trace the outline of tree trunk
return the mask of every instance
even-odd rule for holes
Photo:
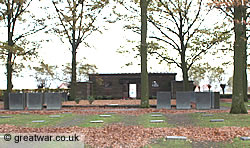
[[[147,44],[146,40],[147,36],[147,10],[148,2],[145,0],[141,0],[141,36],[141,47],[140,51],[141,57],[141,107],[144,108],[148,108],[149,106],[149,84],[148,80],[147,63]]]
[[[181,55],[181,66],[183,77],[183,91],[188,91],[189,89],[188,74],[187,65],[185,59],[185,55],[183,52]]]
[[[76,40],[76,13],[74,12],[76,12],[75,8],[76,10],[75,6],[73,9],[75,9],[71,12],[73,13],[72,17],[73,17],[72,39],[71,43],[72,47],[72,70],[71,83],[70,94],[71,100],[75,100],[76,98],[76,51],[77,47]]]
[[[247,114],[247,111],[244,104],[244,100],[243,83],[243,73],[245,68],[244,67],[244,42],[241,37],[242,37],[244,33],[243,34],[242,15],[242,8],[241,10],[242,5],[240,4],[236,4],[234,7],[234,30],[235,34],[234,51],[234,66],[233,85],[233,90],[232,103],[230,113],[236,114],[245,113]],[[236,3],[241,3],[241,1],[237,1]]]
[[[180,50],[181,56],[181,66],[183,77],[183,91],[188,91],[189,89],[188,74],[188,72],[185,54],[186,53],[186,49],[184,43],[183,28],[184,24],[183,26],[183,18],[182,13],[183,12],[179,11],[179,18],[180,16],[179,22],[180,20],[179,36],[181,47],[181,52]]]
[[[72,47],[72,71],[71,80],[70,95],[70,100],[75,100],[76,98],[76,48],[73,44]]]
[[[9,98],[8,94],[12,92],[13,85],[12,82],[12,75],[13,69],[12,58],[13,54],[10,48],[8,50],[8,54],[6,66],[7,70],[7,90],[5,94],[4,101],[4,109],[9,109]],[[13,47],[14,43],[13,42],[13,32],[11,31],[11,27],[15,27],[11,25],[11,21],[10,8],[8,8],[9,12],[8,13],[8,45],[9,47]]]
[[[243,79],[243,88],[244,102],[248,102],[248,96],[247,98],[248,88],[247,73],[247,43],[246,28],[247,17],[246,13],[247,15],[246,9],[247,11],[246,5],[246,1],[243,7],[242,6],[243,14],[243,21],[244,19],[243,26],[243,34],[244,48],[243,53],[244,51],[243,55],[244,53],[244,64]]]

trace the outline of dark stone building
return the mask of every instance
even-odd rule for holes
[[[119,74],[90,74],[89,77],[89,82],[82,82],[78,83],[77,96],[78,97],[83,98],[87,98],[87,96],[92,95],[96,97],[113,98],[140,98],[141,96],[141,92],[140,73],[123,73]],[[156,96],[157,91],[171,91],[172,93],[172,98],[175,97],[175,92],[176,90],[180,90],[182,89],[180,83],[175,81],[176,73],[149,73],[149,97],[151,98],[155,98]],[[190,81],[191,86],[194,85]],[[193,90],[193,87],[189,89]]]

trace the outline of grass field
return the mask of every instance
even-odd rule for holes
[[[195,147],[199,148],[249,148],[250,146],[250,141],[243,141],[238,138],[235,138],[232,143],[228,142],[198,142],[187,140],[188,141],[178,140],[174,140],[158,139],[153,141],[152,144],[146,146],[143,148],[172,148],[176,147],[181,148],[191,148]]]
[[[148,113],[136,115],[126,114],[119,114],[117,113],[111,114],[110,113],[111,117],[101,117],[97,115],[68,113],[62,114],[57,118],[52,118],[48,115],[30,114],[1,114],[0,116],[10,116],[13,118],[0,118],[0,125],[5,124],[14,125],[20,127],[31,127],[35,128],[46,127],[52,128],[57,127],[71,127],[75,126],[87,128],[90,127],[94,127],[101,128],[113,124],[120,123],[126,126],[141,126],[144,128],[162,128],[166,127],[173,128],[189,125],[196,127],[208,127],[212,128],[231,127],[250,127],[250,114],[240,114],[238,115],[226,113],[213,113],[212,112],[213,116],[208,116],[204,117],[203,114],[212,114],[210,113],[194,113],[172,114],[167,114],[161,113],[162,116],[158,117],[153,117],[150,115],[157,115],[154,113]],[[189,148],[208,147],[219,148],[223,147],[228,148],[250,148],[250,141],[243,141],[238,138],[233,139],[233,143],[226,141],[220,142],[196,141],[186,140],[188,141],[176,140],[167,140],[163,138],[159,139],[151,139],[151,144],[145,146],[144,148],[178,147]],[[63,147],[65,144],[58,142],[56,143],[52,143],[53,147]],[[164,123],[150,123],[150,120],[164,120]],[[210,122],[211,119],[224,119],[224,122]],[[221,103],[221,106],[226,107],[230,107],[231,103]],[[43,120],[46,122],[40,123],[31,123],[35,120]],[[89,123],[95,120],[103,120],[103,123]],[[64,147],[71,147],[69,142],[67,145],[69,145]],[[85,147],[92,147],[90,146],[85,144]],[[246,103],[246,107],[247,107],[250,103]],[[47,146],[44,143],[43,146]]]

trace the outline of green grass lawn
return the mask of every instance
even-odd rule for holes
[[[153,117],[150,115],[156,115],[154,114],[144,114],[137,117],[137,124],[140,125],[144,126],[145,128],[152,127],[171,127],[173,126],[167,123],[167,118],[165,116],[157,117]],[[164,122],[160,123],[151,123],[150,120],[164,120]]]
[[[7,124],[19,126],[26,127],[36,127],[34,128],[45,127],[55,125],[59,122],[61,122],[66,119],[71,117],[73,115],[67,114],[61,114],[61,117],[57,118],[50,118],[49,115],[43,115],[31,114],[25,115],[21,114],[7,115],[1,114],[0,116],[12,116],[12,118],[0,118],[0,124]],[[42,123],[33,123],[31,122],[35,120],[46,120]]]
[[[49,115],[27,114],[28,115],[20,114],[13,115],[1,114],[0,116],[13,116],[13,118],[0,118],[0,124],[7,124],[25,127],[32,127],[36,128],[43,127],[59,127],[63,125],[85,127],[103,127],[110,124],[118,123],[122,123],[126,126],[127,125],[138,125],[142,126],[146,128],[171,127],[177,127],[173,123],[169,124],[168,121],[173,121],[170,116],[152,117],[153,114],[147,113],[149,114],[143,114],[138,116],[132,115],[114,114],[110,117],[101,117],[98,115],[91,115],[69,114],[59,114],[62,115],[58,118],[50,118]],[[205,113],[188,113],[186,117],[192,122],[196,122],[195,126],[206,127],[218,127],[229,126],[246,127],[250,127],[250,114],[240,114],[218,113],[214,113],[213,116],[205,117],[201,116]],[[168,140],[162,139],[153,139],[150,145],[145,146],[145,148],[178,147],[188,148],[191,147],[209,147],[218,148],[222,147],[229,148],[246,148],[250,147],[250,141],[243,141],[238,138],[235,138],[233,143],[225,142],[197,142],[189,140],[185,141],[179,140]],[[210,122],[209,123],[210,119],[224,119],[224,122]],[[160,123],[150,123],[150,120],[163,120],[166,122]],[[105,123],[89,123],[94,120],[103,120]],[[45,123],[31,123],[35,120],[45,120]],[[54,143],[55,145],[61,147],[59,141],[58,143]]]
[[[231,102],[220,102],[220,106],[225,107],[229,107],[230,109],[231,105]],[[246,107],[246,109],[250,109],[250,107],[247,106],[250,105],[250,102],[244,102],[244,103]]]
[[[227,142],[198,142],[187,140],[188,141],[178,140],[167,140],[163,138],[161,139],[159,139],[152,141],[152,143],[144,147],[145,148],[164,148],[162,147],[171,148],[178,147],[187,148],[197,147],[206,148],[249,148],[250,146],[250,141],[243,141],[238,138],[235,138],[233,141],[233,143]]]
[[[118,123],[122,120],[122,116],[121,115],[113,114],[112,113],[111,117],[101,117],[98,115],[87,115],[85,118],[84,122],[83,122],[77,126],[84,127],[102,127],[109,124]],[[103,120],[103,123],[90,123],[90,121],[94,121],[96,120]]]
[[[212,115],[214,116],[209,116],[205,117],[201,116],[204,114],[200,113],[194,113],[190,114],[191,117],[196,123],[197,126],[206,127],[218,127],[229,126],[246,127],[250,127],[250,115],[246,114],[238,114],[220,113],[216,113]],[[224,119],[224,122],[210,122],[211,119]]]
[[[62,116],[58,118],[50,118],[49,115],[42,115],[34,114],[24,115],[20,114],[12,115],[5,115],[1,114],[0,116],[12,116],[12,118],[0,118],[0,124],[7,124],[25,127],[33,127],[37,128],[42,127],[55,127],[69,124],[68,126],[91,127],[101,127],[105,126],[109,124],[118,123],[123,123],[126,125],[140,125],[146,128],[151,127],[176,127],[176,125],[168,124],[168,120],[166,116],[156,117],[152,117],[151,114],[143,114],[138,116],[128,115],[114,114],[110,117],[101,117],[98,115],[88,115],[66,114],[59,114]],[[197,126],[206,127],[220,127],[227,126],[250,127],[250,115],[246,114],[240,114],[218,113],[214,113],[213,116],[205,117],[201,116],[205,113],[189,113],[188,116]],[[163,120],[166,122],[160,123],[150,123],[150,120]],[[210,122],[211,119],[224,119],[224,122]],[[103,120],[103,123],[89,123],[94,120]],[[31,123],[35,120],[46,120],[42,123]]]

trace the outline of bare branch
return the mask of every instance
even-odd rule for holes
[[[168,63],[173,64],[171,63],[176,64],[180,69],[181,67],[181,65],[173,59],[168,57],[164,57],[164,56],[157,52],[148,52],[151,54],[157,54],[158,56],[159,57],[160,57],[165,61]]]
[[[46,28],[48,26],[45,26],[39,29],[34,29],[27,32],[21,35],[14,39],[14,42],[16,42],[20,39],[27,36],[34,34]]]
[[[163,35],[174,43],[177,48],[177,49],[180,53],[180,48],[176,42],[166,34],[161,30],[161,28],[156,25],[153,21],[149,20]]]
[[[161,41],[162,41],[170,45],[175,49],[178,51],[179,51],[177,47],[170,42],[168,42],[168,41],[158,37],[152,36],[148,37],[151,38],[153,38],[158,40]]]
[[[168,10],[170,15],[174,21],[176,26],[177,26],[178,30],[179,28],[179,26],[172,11],[169,9],[168,5],[166,5],[166,4],[161,1],[163,0],[159,0],[164,7]]]
[[[57,13],[62,26],[63,26],[65,32],[68,38],[70,44],[72,44],[71,38],[67,29],[66,28],[65,23],[64,25],[63,20],[60,15],[64,16],[63,15],[62,12],[60,12],[56,5],[54,1],[52,1],[53,4],[55,8]]]
[[[194,20],[192,22],[188,27],[186,32],[183,33],[183,35],[184,37],[186,33],[189,32],[189,31],[194,24],[198,19],[200,14],[201,8],[201,6],[202,0],[201,0],[199,4],[198,12],[197,13]]]

